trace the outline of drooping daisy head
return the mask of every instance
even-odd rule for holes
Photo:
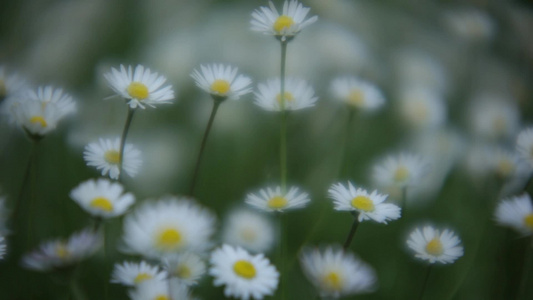
[[[385,188],[398,187],[406,187],[415,185],[427,174],[429,167],[426,161],[421,157],[417,155],[408,153],[402,153],[396,156],[389,156],[375,166],[373,170],[374,178],[379,185]]]
[[[317,21],[318,17],[316,16],[306,18],[310,10],[310,8],[304,6],[296,0],[284,1],[284,3],[281,15],[271,1],[269,3],[269,7],[261,7],[252,12],[251,29],[268,35],[272,35],[284,41],[289,40],[297,34],[304,28]]]
[[[160,270],[158,266],[153,266],[144,261],[139,262],[141,263],[129,262],[126,261],[121,264],[115,264],[111,277],[111,283],[118,283],[127,286],[135,286],[143,282],[150,280],[164,281],[167,277],[167,272]]]
[[[121,184],[104,179],[93,180],[91,179],[80,184],[70,192],[70,197],[82,207],[86,211],[90,214],[96,217],[108,218],[118,216],[124,214],[129,207],[134,203],[135,197],[130,193],[123,194],[124,190]]]
[[[525,235],[529,235],[533,234],[533,205],[530,197],[526,192],[520,196],[516,196],[502,200],[498,205],[495,213],[496,221],[503,226],[511,227]]]
[[[222,233],[222,240],[229,245],[240,246],[252,252],[256,253],[269,251],[272,247],[274,243],[275,237],[273,225],[270,219],[259,213],[247,210],[237,210],[228,215]]]
[[[284,98],[281,97],[281,84],[279,78],[269,80],[265,83],[260,83],[258,86],[258,92],[254,93],[255,97],[255,101],[254,103],[266,110],[272,111],[297,110],[314,106],[318,98],[314,93],[314,89],[304,80],[292,77],[288,77],[285,82]]]
[[[146,257],[157,258],[162,258],[187,251],[202,251],[210,246],[209,240],[214,231],[215,221],[214,215],[209,211],[193,201],[189,199],[168,196],[156,201],[146,201],[138,208],[126,217],[124,221],[124,230],[123,239],[125,248],[122,250],[133,253],[140,254]]]
[[[207,66],[201,65],[200,70],[196,69],[191,73],[191,77],[195,80],[197,86],[212,96],[215,101],[222,101],[226,99],[237,100],[242,96],[252,91],[251,84],[252,82],[250,78],[241,74],[238,75],[238,68],[227,65],[219,64],[212,64]]]
[[[304,249],[300,257],[301,266],[304,272],[307,277],[319,291],[322,297],[331,297],[336,298],[349,295],[365,293],[373,291],[377,281],[374,269],[350,252],[346,251],[339,247],[333,247],[329,246],[322,252],[317,249]]]
[[[144,109],[146,105],[151,107],[155,107],[155,105],[171,103],[174,98],[174,92],[171,85],[162,86],[167,82],[165,77],[141,65],[137,65],[134,70],[132,66],[125,67],[120,64],[120,71],[112,67],[110,72],[104,74],[105,79],[117,95],[127,100],[131,110],[139,107]]]
[[[387,199],[387,195],[379,194],[376,190],[370,193],[363,189],[354,187],[350,181],[346,187],[340,183],[333,184],[328,191],[329,196],[333,201],[336,210],[345,211],[358,211],[358,219],[360,222],[364,220],[373,220],[379,223],[386,223],[390,220],[395,220],[401,217],[401,209],[397,205],[383,202]]]
[[[278,186],[273,188],[269,187],[265,189],[261,189],[256,193],[251,193],[246,196],[245,203],[262,210],[272,212],[276,211],[281,212],[287,210],[302,208],[306,206],[310,200],[309,196],[306,192],[302,192],[296,187],[291,187],[287,193],[282,193],[281,187]]]
[[[440,230],[430,226],[425,226],[422,228],[417,228],[411,232],[407,241],[408,247],[414,251],[417,258],[428,261],[431,264],[438,262],[443,264],[452,263],[457,259],[463,255],[463,248],[461,244],[461,241],[457,235],[452,231],[448,229]]]
[[[187,286],[196,285],[201,277],[205,274],[206,270],[206,266],[204,262],[201,257],[194,253],[190,252],[186,252],[181,254],[170,256],[164,259],[164,265],[166,269],[170,276],[178,280],[182,284]]]
[[[120,138],[118,137],[114,139],[106,139],[100,138],[98,142],[94,142],[87,145],[84,151],[84,158],[88,166],[93,166],[102,171],[102,177],[109,173],[109,177],[113,179],[118,179],[120,172]],[[141,152],[131,144],[126,144],[124,148],[124,157],[122,163],[122,168],[125,172],[127,174],[132,177],[136,175],[142,164],[141,156]]]
[[[517,137],[516,148],[521,159],[527,162],[533,169],[533,128],[528,128],[521,131]]]
[[[67,240],[55,240],[43,243],[38,249],[24,256],[22,260],[22,263],[24,267],[38,271],[48,271],[71,266],[76,264],[93,254],[102,246],[102,240],[100,236],[92,230],[86,230],[74,234]]]
[[[0,236],[0,260],[2,260],[3,259],[5,254],[6,254],[6,250],[7,246],[6,245],[6,241],[4,237],[2,236]]]
[[[226,297],[233,297],[245,300],[252,299],[263,299],[264,296],[273,295],[277,287],[279,278],[279,274],[277,270],[263,254],[251,255],[245,250],[239,247],[234,248],[228,245],[225,245],[213,251],[210,259],[211,267],[209,270],[209,274],[214,277],[214,286],[220,286],[225,285],[224,293]]]
[[[335,98],[361,111],[374,111],[382,107],[385,102],[385,98],[379,89],[373,84],[351,76],[344,76],[336,78],[332,81],[330,86],[331,92]]]
[[[447,109],[443,98],[436,90],[423,87],[412,86],[402,89],[399,94],[398,111],[401,118],[411,127],[415,129],[433,129],[443,125],[446,121]]]

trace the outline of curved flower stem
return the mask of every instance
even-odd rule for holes
[[[423,299],[424,293],[427,285],[428,279],[430,276],[430,274],[432,269],[433,263],[426,268],[426,270],[425,277],[422,285],[421,292],[418,299],[421,300]]]
[[[219,106],[223,101],[214,99],[213,105],[211,113],[206,129],[204,133],[199,152],[197,158],[195,167],[189,191],[189,196],[194,196],[194,193],[197,179],[199,170],[206,144],[207,140],[209,134],[215,117]]]
[[[281,181],[281,188],[283,193],[286,193],[287,175],[287,131],[287,112],[285,109],[285,78],[286,60],[287,40],[280,40],[281,48],[280,86],[280,93],[281,115],[280,142],[280,159]]]
[[[348,249],[354,237],[358,227],[360,223],[358,219],[359,214],[354,212],[352,212],[352,214],[354,218],[351,228],[347,237],[343,245],[343,249]]]
[[[120,144],[119,161],[119,172],[118,181],[121,182],[121,180],[123,172],[123,159],[124,153],[125,143],[130,126],[135,110],[135,108],[128,107],[128,112],[125,124],[121,138]]]

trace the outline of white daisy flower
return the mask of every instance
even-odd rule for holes
[[[238,68],[230,66],[225,66],[222,64],[211,64],[213,65],[200,66],[200,71],[196,69],[191,73],[191,77],[195,80],[197,86],[207,92],[216,100],[224,100],[228,98],[231,100],[237,100],[242,96],[253,91],[250,86],[252,82],[250,78],[241,74],[238,75]]]
[[[205,274],[206,270],[206,266],[202,259],[197,255],[191,252],[187,252],[182,254],[171,256],[164,259],[164,264],[168,272],[171,276],[175,278],[182,284],[188,286],[197,284],[199,279]]]
[[[359,222],[366,220],[373,220],[379,223],[387,223],[387,221],[399,219],[401,215],[401,209],[397,205],[383,202],[387,199],[387,195],[379,194],[376,190],[370,193],[363,189],[354,187],[351,182],[348,182],[348,186],[346,187],[340,183],[333,184],[328,191],[329,197],[334,200],[335,209],[342,211],[357,211]]]
[[[135,286],[143,282],[150,280],[162,281],[166,280],[167,276],[167,272],[160,270],[158,266],[153,266],[144,261],[139,262],[141,263],[129,262],[124,262],[121,264],[115,264],[114,269],[111,276],[111,283],[118,283],[127,286]]]
[[[424,159],[417,155],[406,153],[401,153],[400,155],[387,157],[379,164],[373,168],[374,177],[378,184],[387,188],[394,187],[404,187],[416,185],[427,173],[428,169],[428,166]]]
[[[135,197],[130,193],[123,194],[124,190],[123,186],[121,184],[104,179],[93,180],[91,179],[80,184],[70,192],[70,197],[82,207],[87,212],[96,217],[110,218],[124,214],[127,209],[134,203]]]
[[[520,113],[517,106],[512,99],[510,99],[493,95],[482,95],[477,96],[470,106],[468,118],[471,122],[470,126],[474,134],[479,137],[488,140],[500,140],[509,138],[515,135],[518,129],[520,118]]]
[[[447,110],[444,100],[440,94],[435,90],[423,87],[410,87],[402,90],[399,94],[398,111],[403,120],[407,122],[407,124],[417,129],[434,128],[441,126],[446,122]]]
[[[71,266],[85,259],[95,253],[102,246],[102,240],[100,236],[91,230],[87,229],[72,235],[67,241],[61,240],[55,240],[43,243],[38,249],[24,256],[22,260],[23,266],[29,269],[40,271],[46,271]]]
[[[0,260],[2,260],[3,259],[5,254],[6,254],[6,250],[7,246],[6,245],[6,241],[4,237],[2,236],[0,236]]]
[[[528,128],[521,131],[517,138],[516,147],[517,150],[521,158],[525,161],[531,166],[529,167],[533,167],[533,128]]]
[[[169,196],[157,201],[146,201],[132,213],[127,215],[124,221],[124,231],[123,240],[126,246],[124,250],[128,252],[140,254],[147,257],[156,258],[168,257],[170,255],[186,251],[201,251],[209,247],[209,240],[215,229],[215,217],[211,212],[189,199],[172,197]]]
[[[292,77],[288,77],[285,82],[284,102],[284,110],[297,110],[314,106],[318,98],[314,93],[314,89],[304,80]],[[266,110],[273,111],[282,111],[281,85],[280,78],[269,80],[265,83],[258,84],[258,88],[259,92],[255,92],[255,101],[254,103]]]
[[[488,40],[495,35],[496,29],[495,22],[491,19],[489,15],[482,11],[469,8],[458,10],[450,11],[444,14],[444,20],[445,24],[451,32],[460,38],[473,42]]]
[[[225,243],[236,246],[240,246],[248,250],[256,253],[269,251],[273,246],[275,239],[274,227],[270,219],[263,215],[252,211],[244,210],[233,211],[228,217],[222,232],[222,239]]]
[[[280,38],[284,41],[293,37],[306,27],[317,21],[318,17],[315,16],[305,19],[310,10],[310,8],[304,6],[296,0],[292,0],[290,1],[285,1],[281,15],[278,12],[272,1],[269,1],[269,7],[261,7],[252,13],[251,28],[252,30],[260,32]]]
[[[425,226],[421,229],[417,227],[410,235],[407,244],[411,249],[415,251],[415,257],[428,261],[432,264],[437,262],[445,264],[452,263],[457,259],[463,255],[463,248],[461,245],[461,241],[458,236],[456,236],[454,232],[448,229],[440,230],[436,229],[431,226]]]
[[[7,74],[4,66],[0,66],[0,102],[12,95],[16,94],[21,91],[27,88],[28,84],[25,79],[16,74]]]
[[[76,104],[71,96],[63,91],[63,89],[59,88],[55,88],[51,86],[42,86],[35,90],[28,90],[27,96],[29,101],[35,101],[40,103],[44,107],[50,104],[55,104],[60,119],[72,113],[76,112]]]
[[[498,205],[495,212],[496,220],[500,225],[505,226],[512,227],[518,231],[526,235],[530,235],[533,234],[533,205],[530,196],[525,192],[522,196],[517,196],[502,200]]]
[[[107,81],[110,87],[120,96],[125,99],[129,99],[128,103],[131,109],[138,107],[144,109],[146,105],[153,107],[160,104],[170,104],[174,98],[174,92],[171,85],[162,86],[166,81],[165,77],[141,65],[137,65],[133,71],[132,66],[125,67],[120,64],[120,71],[112,67],[110,72],[103,75]]]
[[[88,166],[93,166],[102,171],[102,177],[109,173],[109,177],[113,179],[118,179],[120,173],[120,169],[119,165],[120,161],[120,138],[118,137],[114,139],[106,139],[100,138],[98,142],[90,143],[85,147],[84,158]],[[136,175],[142,163],[141,157],[141,152],[131,144],[125,144],[124,151],[124,156],[122,164],[122,168],[128,175],[132,177]]]
[[[330,297],[337,298],[343,296],[372,292],[375,288],[377,281],[374,269],[351,253],[340,248],[333,247],[329,247],[322,253],[317,249],[305,249],[302,253],[300,260],[303,271],[308,278],[319,291],[322,297]]]
[[[343,77],[339,77],[333,80],[330,88],[331,92],[335,98],[356,108],[363,111],[374,111],[380,108],[384,105],[385,99],[381,91],[373,84],[351,76],[345,76]]]
[[[129,296],[131,300],[172,300],[169,293],[169,287],[168,280],[147,280],[142,282],[135,286],[135,289],[129,291]],[[174,299],[179,299],[178,297]]]
[[[212,252],[210,262],[212,266],[209,270],[209,274],[214,277],[214,286],[220,286],[225,285],[224,293],[226,297],[230,296],[244,300],[252,299],[262,299],[268,295],[273,295],[278,286],[279,274],[277,270],[263,254],[251,255],[245,250],[239,247],[235,248],[228,245],[224,245]]]
[[[277,211],[281,212],[287,210],[302,208],[306,206],[310,200],[309,195],[295,187],[291,187],[287,193],[282,193],[281,188],[279,186],[272,188],[268,187],[268,188],[259,190],[257,194],[251,193],[246,196],[245,202],[250,205],[265,211],[271,211],[269,212]]]
[[[503,180],[507,180],[520,173],[524,171],[521,167],[520,160],[518,154],[513,152],[507,151],[501,148],[488,148],[485,154],[485,159],[487,170],[491,174],[495,174],[499,178]]]

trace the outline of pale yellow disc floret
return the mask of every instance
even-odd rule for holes
[[[229,82],[226,80],[220,79],[216,79],[211,85],[211,91],[217,94],[223,95],[227,94],[230,90],[231,86]]]
[[[503,116],[499,115],[500,116],[496,116],[493,120],[493,128],[496,132],[496,133],[501,135],[501,134],[505,133],[505,132],[507,128],[507,124],[506,120]]]
[[[443,246],[440,240],[441,239],[435,238],[428,242],[428,243],[425,248],[427,253],[431,255],[438,256],[442,255],[444,251]]]
[[[273,197],[267,201],[267,206],[272,209],[279,209],[283,208],[288,204],[288,200],[285,197],[281,196],[275,196]]]
[[[250,228],[243,228],[240,233],[240,235],[242,238],[244,240],[248,242],[253,242],[256,240],[257,236],[256,231]]]
[[[395,170],[394,175],[394,180],[397,182],[402,182],[408,179],[409,177],[409,171],[407,167],[403,166],[400,166]]]
[[[153,278],[153,276],[147,273],[141,272],[134,278],[134,283],[137,284],[138,284],[144,281],[149,280]]]
[[[149,91],[147,86],[144,84],[140,82],[132,82],[126,89],[128,93],[132,98],[142,100],[146,99],[149,95]]]
[[[170,298],[168,296],[164,295],[159,295],[155,297],[154,300],[170,300]]]
[[[290,17],[285,15],[280,15],[276,20],[273,25],[273,29],[278,33],[281,33],[283,29],[288,29],[294,24],[294,20]]]
[[[515,166],[513,162],[508,159],[503,158],[505,159],[499,159],[497,166],[497,172],[501,177],[506,178],[510,175],[511,175],[515,168]]]
[[[37,123],[40,124],[41,127],[44,128],[48,126],[46,120],[41,116],[32,116],[30,119],[30,123],[35,124]]]
[[[182,234],[177,230],[173,228],[169,228],[162,230],[159,235],[156,243],[159,248],[163,250],[171,250],[177,247],[182,241]]]
[[[342,277],[338,273],[334,271],[330,271],[324,276],[323,280],[324,286],[325,284],[326,289],[333,291],[337,291],[341,290],[343,286],[343,282]]]
[[[114,150],[109,150],[104,153],[104,158],[108,163],[113,164],[119,164],[120,160],[120,154],[118,151]]]
[[[360,107],[364,105],[365,101],[364,93],[359,89],[355,89],[351,90],[347,97],[348,103],[357,107]]]
[[[355,208],[362,211],[369,212],[374,211],[375,208],[373,202],[369,197],[361,195],[354,197],[351,202],[351,205]]]
[[[70,254],[70,253],[67,248],[65,244],[61,243],[59,243],[56,247],[55,251],[57,256],[62,259],[63,259],[67,258]]]
[[[241,277],[247,279],[251,279],[255,277],[256,275],[256,270],[253,264],[248,261],[244,260],[239,260],[234,264],[233,269],[236,274]]]
[[[285,91],[284,94],[284,100],[290,102],[294,101],[295,98],[294,97],[291,92]],[[280,105],[282,102],[281,93],[276,96],[277,103],[278,102]]]
[[[529,213],[531,214],[526,215],[523,220],[525,226],[529,229],[533,231],[533,213]]]
[[[91,201],[90,206],[97,209],[107,212],[109,212],[113,211],[113,206],[112,202],[108,199],[104,197],[96,197]]]
[[[186,265],[184,264],[177,266],[176,273],[177,277],[184,279],[187,279],[191,277],[192,273],[191,269]]]

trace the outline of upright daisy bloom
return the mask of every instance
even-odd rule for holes
[[[40,271],[50,271],[72,266],[87,258],[96,252],[102,246],[102,240],[100,236],[92,230],[87,229],[73,235],[67,240],[55,240],[43,243],[38,249],[24,256],[22,260],[23,266],[29,269]]]
[[[520,158],[529,164],[532,169],[533,167],[533,128],[528,128],[521,131],[517,137],[516,148],[519,154]]]
[[[251,255],[243,249],[239,247],[235,248],[228,245],[224,245],[213,251],[211,255],[210,262],[212,266],[209,270],[209,274],[214,277],[214,286],[220,286],[225,285],[224,293],[226,297],[235,297],[243,300],[254,299],[262,299],[266,296],[273,295],[278,286],[279,274],[277,270],[263,254]]]
[[[88,166],[93,166],[100,170],[103,177],[108,174],[111,179],[118,179],[120,172],[120,138],[110,139],[106,139],[100,138],[98,142],[90,143],[85,147],[84,158]],[[124,150],[124,157],[122,163],[122,169],[131,177],[135,176],[142,164],[141,156],[141,152],[131,144],[126,144]]]
[[[295,0],[293,0],[284,2],[282,13],[280,14],[277,10],[271,0],[269,3],[269,7],[261,7],[252,12],[251,29],[268,35],[272,35],[284,41],[292,38],[304,28],[317,21],[318,17],[316,16],[306,18],[310,10],[308,7],[303,7],[302,4]]]
[[[168,280],[150,280],[144,281],[139,284],[135,286],[135,289],[129,291],[129,295],[130,299],[135,300],[173,300],[170,297]],[[180,297],[175,299],[181,299]]]
[[[375,288],[377,280],[374,269],[351,253],[346,251],[339,247],[328,247],[322,253],[317,249],[306,249],[301,253],[300,262],[303,270],[306,276],[319,291],[321,297],[328,297],[337,298],[350,295],[372,292]]]
[[[273,111],[294,110],[298,110],[314,106],[318,98],[314,95],[314,90],[305,80],[289,77],[286,81],[284,96],[284,107],[281,102],[282,102],[280,82],[280,78],[269,80],[265,83],[260,83],[258,86],[258,92],[254,93],[255,97],[255,104],[266,110]]]
[[[222,232],[222,240],[226,243],[230,245],[243,247],[249,251],[257,253],[269,251],[273,246],[275,239],[274,228],[271,220],[262,214],[246,210],[239,210],[233,212],[226,218],[226,222]]]
[[[112,182],[106,179],[100,179],[96,180],[89,180],[82,183],[72,190],[69,196],[82,207],[86,211],[90,214],[96,217],[109,218],[124,214],[129,207],[134,203],[135,197],[130,193],[123,194],[124,190],[121,184]]]
[[[196,285],[200,279],[206,272],[206,266],[202,259],[196,254],[192,252],[188,252],[178,255],[170,256],[164,259],[164,265],[169,275],[177,280],[181,284],[183,284],[187,286]]]
[[[398,187],[402,188],[415,185],[428,173],[428,165],[422,157],[414,154],[403,153],[397,156],[391,156],[387,157],[380,163],[374,167],[373,171],[374,177],[378,184],[387,188],[394,187]]]
[[[511,99],[504,97],[496,97],[492,95],[479,95],[471,104],[469,108],[469,114],[468,118],[471,123],[470,127],[476,136],[486,140],[496,141],[497,140],[505,140],[511,137],[514,137],[518,130],[520,119],[520,112],[515,102]]]
[[[125,251],[142,255],[146,257],[155,258],[163,258],[173,254],[182,253],[186,251],[202,251],[209,247],[209,240],[214,231],[215,221],[214,215],[206,209],[200,206],[191,200],[182,198],[170,197],[170,196],[157,201],[146,201],[132,213],[126,216],[124,223],[124,232],[123,239],[125,247]]]
[[[149,280],[164,281],[168,276],[166,272],[161,270],[157,266],[153,266],[144,261],[139,262],[141,263],[129,262],[124,262],[121,264],[115,264],[111,277],[111,283],[118,283],[127,286],[135,286],[141,283]]]
[[[238,68],[221,64],[214,64],[205,66],[201,65],[199,70],[195,69],[190,76],[195,80],[197,86],[211,95],[213,99],[222,101],[226,99],[237,100],[242,96],[251,92],[253,90],[250,86],[252,82],[250,78],[241,74],[238,75]]]
[[[432,226],[424,226],[422,229],[418,228],[412,231],[407,241],[407,246],[415,252],[415,257],[423,260],[427,260],[431,265],[437,262],[443,264],[452,263],[460,257],[463,256],[463,248],[461,244],[461,241],[457,235],[452,231],[448,229],[441,230],[433,228]]]
[[[447,108],[443,98],[436,90],[425,87],[421,87],[411,86],[412,87],[405,88],[399,93],[398,112],[402,119],[411,127],[417,129],[433,129],[443,125],[446,121],[447,113]]]
[[[330,89],[332,94],[336,99],[345,103],[361,111],[373,111],[377,110],[383,106],[385,102],[385,99],[381,91],[372,83],[364,81],[352,76],[345,76],[343,77],[338,77],[331,82]]]
[[[274,211],[282,212],[288,210],[296,209],[305,207],[310,200],[309,196],[306,192],[302,192],[296,187],[291,187],[287,193],[281,192],[281,187],[278,186],[273,188],[260,189],[256,194],[251,193],[246,196],[245,202],[250,205],[259,209],[270,212],[276,212]]]
[[[361,188],[355,188],[349,181],[347,187],[340,183],[333,184],[328,191],[329,197],[333,200],[336,210],[345,211],[354,211],[358,212],[358,221],[360,222],[364,220],[373,220],[379,223],[387,223],[387,221],[399,219],[401,215],[401,209],[396,205],[389,203],[384,203],[388,196],[380,194],[376,191],[369,193],[365,190]]]
[[[495,213],[496,221],[503,226],[511,227],[525,235],[529,235],[533,234],[533,207],[530,196],[526,193],[522,195],[509,198],[502,200],[498,205]]]
[[[120,64],[120,71],[112,67],[110,72],[104,74],[105,79],[117,95],[127,100],[131,110],[139,107],[143,109],[147,106],[154,107],[157,105],[171,103],[174,98],[174,92],[171,85],[162,86],[167,82],[165,77],[141,65],[137,65],[134,70],[132,66],[125,67]]]
[[[517,153],[508,151],[501,148],[494,149],[488,149],[485,155],[485,161],[487,168],[491,175],[493,174],[497,176],[500,180],[508,180],[515,176],[526,173],[529,173],[520,165],[520,159]]]

